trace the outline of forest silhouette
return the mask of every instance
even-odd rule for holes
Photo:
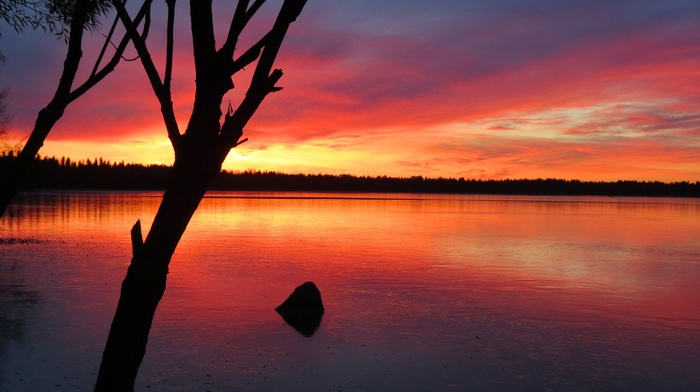
[[[269,191],[376,192],[381,193],[440,193],[473,194],[536,195],[585,195],[675,197],[700,197],[700,182],[674,182],[622,180],[613,182],[554,179],[510,179],[490,180],[455,178],[428,178],[420,176],[403,177],[314,174],[289,174],[271,171],[252,171],[234,172],[223,170],[211,185],[210,190]],[[64,190],[164,190],[171,176],[173,167],[165,165],[146,165],[120,162],[116,163],[99,158],[84,160],[72,160],[68,158],[40,157],[35,160],[22,182],[20,189],[26,191],[47,189]],[[0,173],[5,174],[16,157],[15,152],[3,152],[0,156]]]

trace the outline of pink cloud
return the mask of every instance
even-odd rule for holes
[[[624,175],[626,169],[630,176],[697,176],[697,172],[685,168],[697,156],[700,110],[698,60],[700,56],[700,17],[678,1],[661,7],[657,2],[622,1],[603,6],[586,3],[530,2],[522,6],[461,3],[446,9],[440,0],[423,13],[404,7],[389,9],[390,3],[318,4],[294,25],[276,64],[286,72],[280,83],[285,89],[268,97],[245,131],[253,146],[261,150],[278,144],[297,145],[322,141],[328,150],[345,151],[362,144],[397,153],[392,170],[403,173],[440,175],[527,176],[549,173],[570,177],[581,175]],[[158,106],[138,62],[123,64],[104,83],[71,106],[51,137],[57,140],[91,140],[102,143],[143,138],[157,133],[166,141]],[[17,123],[26,130],[56,84],[54,69],[34,83],[28,76],[11,89]],[[176,64],[173,97],[183,132],[190,111],[194,85],[187,34],[183,29]],[[483,128],[477,136],[473,131],[428,139],[425,134],[452,122]],[[237,88],[225,98],[235,105],[245,90],[252,68],[234,80]],[[46,61],[59,65],[61,54],[53,46]],[[385,18],[360,12],[369,7]],[[157,40],[153,42],[152,50],[162,56]],[[558,111],[578,112],[558,116]],[[621,168],[606,173],[605,167]],[[39,74],[36,66],[27,70]]]

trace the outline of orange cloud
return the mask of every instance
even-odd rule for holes
[[[440,1],[421,11],[390,3],[317,4],[292,27],[277,64],[286,72],[280,83],[285,89],[268,97],[245,131],[250,141],[232,152],[225,168],[409,176],[414,175],[492,178],[515,177],[552,177],[594,179],[622,179],[699,180],[696,151],[700,143],[700,67],[700,13],[679,0],[660,8],[653,2],[616,2],[607,5],[530,3],[528,7],[506,4],[493,5],[453,4],[444,9]],[[50,137],[43,154],[94,158],[94,153],[142,162],[172,159],[156,101],[138,62],[122,64],[104,83],[71,106]],[[12,135],[29,131],[37,110],[48,101],[47,87],[56,84],[53,73],[39,77],[41,94],[30,93],[33,80],[23,73],[11,89],[15,114]],[[194,83],[187,36],[183,28],[175,63],[173,99],[183,132],[191,109]],[[250,69],[234,80],[237,88],[225,98],[235,105],[244,92]],[[27,54],[16,47],[5,54],[10,60]],[[61,52],[47,51],[50,61],[59,65]],[[163,53],[154,40],[153,53]]]

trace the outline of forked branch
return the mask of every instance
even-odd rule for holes
[[[110,73],[114,70],[122,58],[130,39],[129,35],[125,34],[121,40],[119,45],[115,46],[115,52],[110,60],[102,68],[98,70],[101,61],[113,35],[116,24],[119,21],[117,17],[105,40],[103,47],[98,57],[90,75],[83,84],[73,90],[69,95],[69,101],[72,102],[84,94],[102,80]],[[145,3],[137,14],[134,23],[137,27],[139,25],[147,14],[148,8]]]
[[[265,2],[267,0],[257,0],[248,8],[249,0],[240,0],[234,13],[225,44],[223,46],[218,52],[225,58],[232,58],[240,35],[255,14]]]
[[[246,57],[246,61],[257,56],[257,47],[261,47],[258,61],[249,87],[243,100],[233,114],[226,116],[221,131],[222,147],[226,153],[232,148],[236,146],[245,126],[268,94],[282,89],[276,85],[284,73],[279,69],[271,70],[283,40],[290,25],[299,15],[307,0],[285,0],[281,8],[277,18],[272,28],[261,41],[254,45],[255,50],[246,52],[251,54]]]
[[[151,57],[144,38],[138,31],[136,26],[129,15],[122,2],[118,0],[112,0],[112,2],[140,58],[143,66],[153,90],[160,104],[162,114],[169,138],[175,149],[177,149],[180,141],[180,133],[174,111],[169,84],[164,83],[161,79],[158,71]],[[149,10],[152,0],[146,0],[144,4]],[[166,69],[172,68],[172,65],[166,65]],[[172,62],[172,56],[167,60]]]

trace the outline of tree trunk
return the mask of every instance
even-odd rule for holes
[[[211,1],[190,0],[190,10],[195,62],[196,88],[193,110],[185,133],[180,135],[172,106],[169,75],[171,55],[167,55],[166,80],[160,78],[146,47],[144,39],[138,32],[121,2],[112,1],[131,37],[160,104],[167,130],[175,151],[175,161],[173,175],[145,242],[141,245],[137,227],[132,231],[133,257],[122,285],[121,294],[106,345],[94,391],[133,391],[138,370],[145,354],[148,337],[157,306],[165,291],[169,263],[179,241],[211,182],[221,170],[221,166],[229,151],[241,143],[239,140],[248,121],[268,94],[280,90],[276,85],[282,75],[282,70],[272,68],[282,41],[290,25],[301,12],[307,0],[284,0],[277,18],[269,33],[236,61],[231,58],[240,32],[264,1],[256,1],[248,8],[248,1],[242,0],[236,8],[229,37],[222,51],[216,52]],[[250,85],[243,100],[234,112],[230,107],[221,125],[221,102],[226,92],[233,88],[231,76],[259,57]],[[174,1],[167,1],[170,8],[168,25],[172,26]]]
[[[134,254],[121,288],[121,293],[104,352],[96,384],[94,391],[133,391],[138,369],[145,355],[148,337],[157,306],[165,291],[169,263],[177,245],[205,193],[209,184],[220,171],[220,165],[214,155],[191,154],[191,159],[176,159],[173,177],[167,189],[148,235],[142,246],[138,243],[140,235],[132,235]]]

